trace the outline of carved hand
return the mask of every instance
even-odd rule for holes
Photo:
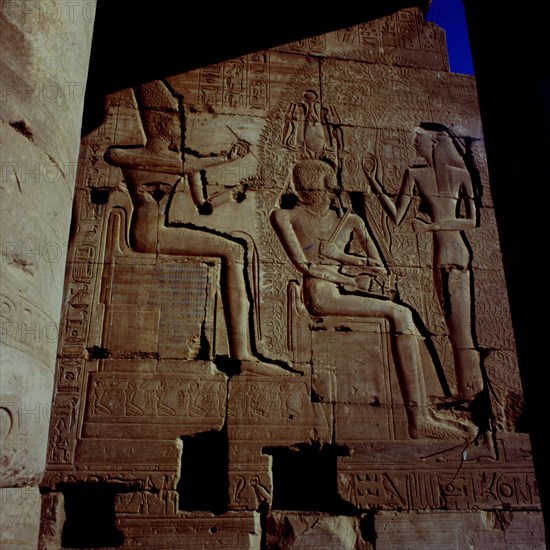
[[[367,291],[369,291],[371,286],[373,276],[366,274],[360,274],[355,277],[355,283],[358,290]]]
[[[378,162],[376,158],[372,153],[368,153],[364,159],[362,165],[363,170],[375,194],[382,192],[382,189],[378,181],[376,176],[378,169]]]
[[[244,140],[240,140],[233,144],[227,156],[229,160],[235,160],[243,157],[250,152],[250,144]]]
[[[415,233],[421,233],[425,232],[430,231],[433,229],[431,224],[415,218],[411,222],[412,227]]]
[[[377,160],[373,153],[367,153],[363,160],[362,166],[365,173],[369,179],[374,177],[377,167]]]
[[[326,258],[337,259],[338,253],[338,248],[335,243],[327,241],[321,241],[319,248],[320,255]]]

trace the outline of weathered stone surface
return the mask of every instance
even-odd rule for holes
[[[48,431],[50,420],[51,406],[45,395],[47,389],[52,390],[52,372],[44,363],[30,357],[21,350],[6,347],[2,354],[2,392],[0,403],[2,435],[0,442],[0,461],[1,487],[9,487],[38,484],[43,473],[45,464],[44,452],[47,441],[44,436],[44,431]],[[10,365],[18,366],[10,369]]]
[[[68,261],[45,489],[65,495],[68,537],[77,537],[80,518],[93,534],[85,503],[97,496],[109,511],[95,546],[216,547],[366,548],[391,541],[390,522],[411,522],[411,545],[423,545],[423,521],[432,513],[443,525],[458,520],[480,540],[502,541],[489,519],[517,513],[536,521],[540,503],[525,430],[523,400],[473,78],[449,73],[440,31],[425,23],[417,9],[407,9],[384,19],[149,82],[108,95],[102,124],[83,137]]]
[[[228,407],[229,467],[229,489],[230,507],[237,509],[249,509],[256,510],[264,502],[271,503],[273,494],[272,464],[273,458],[265,455],[272,454],[278,448],[292,447],[297,444],[318,444],[332,441],[333,412],[321,403],[312,403],[310,390],[307,383],[299,378],[272,380],[259,380],[254,376],[242,377],[231,380]]]
[[[185,550],[191,548],[211,549],[216,548],[233,548],[247,550],[259,550],[261,546],[261,535],[259,515],[254,513],[240,513],[232,512],[220,517],[209,514],[192,513],[148,518],[137,515],[122,515],[117,522],[117,527],[123,535],[124,543],[118,547],[126,548],[145,547],[162,549],[167,548],[177,550]]]
[[[0,489],[0,547],[12,550],[23,550],[29,548],[36,548],[39,535],[39,523],[41,503],[39,491],[37,487],[26,486],[28,487],[12,487]]]
[[[366,543],[362,541],[359,532],[359,523],[356,518],[341,516],[328,516],[317,514],[303,514],[277,511],[269,514],[267,520],[267,536],[266,540],[267,548],[272,549],[284,548],[289,549],[302,549],[306,550],[324,548],[343,550],[352,549],[367,549]]]
[[[38,547],[39,550],[54,550],[61,547],[62,543],[62,533],[65,520],[66,519],[64,509],[65,502],[62,493],[47,493],[42,495],[42,506],[40,532]]]
[[[302,54],[350,59],[382,64],[395,64],[405,66],[428,68],[436,70],[449,70],[445,40],[440,28],[424,21],[419,8],[403,9],[390,16],[352,27],[343,29],[321,36],[308,38],[291,43],[278,49]]]
[[[412,550],[420,547],[430,550],[444,547],[453,548],[502,548],[511,547],[521,549],[544,549],[544,527],[539,515],[526,512],[414,512],[408,513],[382,512],[376,516],[377,547],[386,550]]]

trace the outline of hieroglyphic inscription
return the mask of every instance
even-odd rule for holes
[[[257,52],[248,55],[199,69],[177,77],[175,87],[179,90],[184,89],[186,93],[186,103],[195,105],[200,109],[208,107],[215,108],[264,110],[269,108],[270,96],[270,64],[268,52]]]
[[[362,509],[368,509],[374,506],[382,506],[387,509],[428,510],[448,509],[457,510],[488,509],[505,507],[512,509],[533,509],[539,506],[538,489],[534,473],[530,470],[513,472],[487,469],[464,470],[459,473],[453,470],[435,472],[412,470],[408,471],[387,469],[357,472],[358,466],[354,466],[355,473],[342,471],[339,480],[341,493],[344,498]]]
[[[68,272],[66,284],[67,300],[60,330],[56,387],[62,392],[56,401],[52,414],[52,430],[50,442],[49,463],[64,463],[72,461],[76,441],[78,409],[80,403],[79,392],[85,367],[87,354],[86,350],[93,304],[94,285],[98,267],[97,259],[99,254],[102,223],[101,218],[103,206],[93,204],[82,198],[83,192],[77,192],[78,214],[79,221],[70,250],[70,258],[67,268]]]
[[[310,37],[293,42],[287,46],[293,51],[304,53],[324,53],[326,49],[326,36],[320,35],[322,36],[316,36]]]
[[[57,396],[54,413],[51,424],[50,439],[48,449],[48,463],[68,463],[72,461],[77,441],[76,436],[77,431],[78,397],[74,392],[68,393],[61,393]]]
[[[356,28],[361,45],[367,45],[388,47],[419,51],[432,52],[444,55],[444,45],[436,29],[423,21],[418,11],[410,9],[401,11],[383,18],[363,23]]]
[[[159,374],[136,374],[132,375],[110,372],[90,373],[88,388],[86,414],[83,430],[83,437],[113,437],[140,438],[145,435],[155,439],[171,439],[183,434],[214,426],[220,426],[225,415],[226,384],[222,375],[209,378],[194,376]]]
[[[228,414],[230,506],[234,509],[256,509],[264,501],[270,502],[272,489],[269,468],[270,462],[262,450],[267,446],[287,446],[312,440],[327,441],[331,440],[332,418],[327,407],[319,403],[311,403],[309,384],[299,379],[283,379],[277,381],[244,379],[230,381]]]
[[[246,389],[233,392],[229,405],[229,417],[237,420],[234,425],[235,430],[240,431],[241,427],[259,425],[264,427],[268,425],[285,425],[291,430],[293,425],[299,431],[306,427],[317,425],[321,418],[318,419],[311,401],[309,391],[306,383],[299,380],[282,380],[276,382],[248,380],[244,383],[238,383],[239,387],[245,385]],[[288,431],[283,435],[284,439],[295,437]],[[322,422],[319,426],[324,431],[329,427]],[[233,388],[238,384],[234,381]]]
[[[107,98],[107,114],[104,121],[82,141],[75,197],[75,228],[69,248],[65,286],[66,301],[63,311],[59,335],[58,358],[56,373],[56,387],[60,393],[53,406],[48,460],[50,464],[72,463],[78,430],[78,419],[81,402],[80,393],[83,387],[91,331],[98,331],[98,320],[94,318],[94,297],[101,266],[100,261],[104,243],[105,216],[107,209],[103,201],[92,201],[92,189],[109,185],[112,172],[111,168],[99,159],[105,149],[113,140],[117,131],[117,114],[127,106],[128,101],[121,93]],[[119,121],[119,128],[124,125]]]
[[[448,70],[448,61],[444,34],[442,30],[434,24],[426,22],[417,8],[405,9],[385,17],[365,22],[355,26],[339,29],[321,36],[308,37],[277,48],[281,50],[320,56],[333,56],[385,64],[395,63],[403,66],[416,67],[420,66],[437,70]]]
[[[132,352],[156,353],[160,357],[194,359],[201,350],[201,337],[207,339],[212,350],[213,336],[212,320],[214,315],[215,291],[218,274],[214,258],[208,264],[201,262],[177,261],[168,257],[160,257],[158,261],[151,257],[145,258],[131,254],[124,257],[116,257],[109,279],[104,282],[107,289],[104,296],[107,307],[104,335],[104,346],[117,356],[131,356]]]
[[[115,507],[117,514],[128,515],[174,516],[178,511],[178,493],[174,491],[159,491],[158,493],[146,492],[121,493],[116,496]]]

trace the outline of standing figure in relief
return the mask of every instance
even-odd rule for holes
[[[387,272],[361,218],[349,210],[340,216],[332,206],[337,197],[338,185],[335,170],[324,161],[309,159],[297,162],[293,170],[293,183],[298,196],[298,205],[291,209],[275,209],[271,215],[271,222],[291,262],[303,278],[303,300],[309,312],[317,316],[353,316],[367,318],[385,318],[390,324],[394,361],[408,420],[408,430],[411,438],[435,438],[442,439],[464,437],[459,429],[438,418],[428,406],[422,370],[420,347],[424,342],[414,322],[411,310],[390,300],[372,294],[372,278],[385,279]],[[351,254],[345,249],[353,237],[363,250],[361,254]]]
[[[415,218],[412,223],[415,233],[431,232],[433,236],[433,270],[434,282],[441,308],[445,318],[453,351],[458,393],[461,399],[471,399],[483,389],[483,382],[479,354],[475,346],[472,322],[472,296],[470,262],[470,251],[464,231],[475,228],[477,214],[471,177],[463,159],[463,149],[449,129],[437,123],[422,123],[415,131],[415,147],[418,154],[424,161],[421,165],[415,165],[407,170],[395,202],[386,194],[377,174],[377,162],[370,171],[364,170],[374,192],[390,218],[397,224],[402,223],[416,189],[424,203],[431,222],[427,223]],[[461,206],[464,211],[464,217],[460,217]]]
[[[236,240],[217,234],[213,231],[184,226],[168,226],[167,216],[171,195],[176,184],[188,184],[198,212],[208,213],[209,204],[204,199],[201,172],[210,167],[237,160],[249,152],[249,143],[237,141],[227,152],[202,156],[185,148],[183,142],[183,108],[164,82],[158,80],[137,86],[136,97],[146,140],[144,146],[113,146],[106,153],[105,158],[108,163],[120,167],[132,201],[133,209],[130,221],[130,243],[134,251],[153,254],[215,257],[221,260],[221,293],[228,336],[230,358],[239,363],[241,371],[269,375],[285,375],[290,373],[275,363],[256,356],[252,349],[250,310],[246,280],[246,254],[244,246]]]

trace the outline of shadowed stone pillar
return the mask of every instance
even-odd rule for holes
[[[0,9],[0,47],[3,53],[0,65],[0,147],[2,151],[0,182],[1,259],[0,264],[0,351],[1,491],[0,517],[1,547],[6,548],[36,548],[40,515],[40,498],[38,486],[44,470],[66,255],[84,98],[96,5],[96,0],[19,0],[13,1],[3,0]]]

